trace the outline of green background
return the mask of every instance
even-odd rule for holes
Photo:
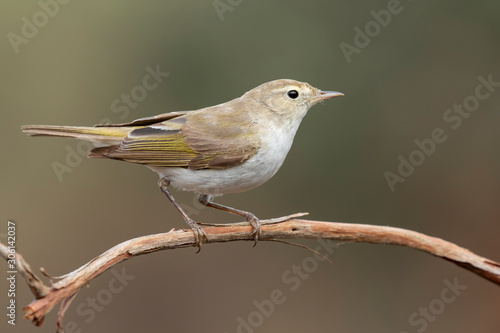
[[[480,76],[500,82],[500,2],[491,1],[402,1],[387,26],[373,31],[368,44],[346,59],[339,45],[343,42],[354,45],[355,28],[377,27],[371,13],[386,9],[389,1],[222,1],[232,8],[219,16],[212,1],[176,1],[72,1],[60,7],[16,53],[8,37],[10,32],[21,36],[24,20],[43,19],[42,8],[36,1],[1,1],[0,6],[0,99],[1,103],[0,234],[5,237],[8,218],[17,222],[17,248],[35,268],[42,266],[52,275],[66,274],[117,243],[131,238],[186,227],[182,219],[156,186],[157,176],[142,166],[113,161],[83,159],[58,181],[52,163],[65,163],[68,147],[75,150],[79,142],[60,138],[31,138],[19,131],[22,124],[92,125],[106,118],[117,123],[170,111],[195,109],[228,101],[266,81],[285,77],[305,81],[320,89],[343,91],[345,96],[316,105],[304,119],[288,157],[279,173],[265,185],[246,193],[223,196],[219,202],[269,218],[307,210],[311,219],[403,227],[449,240],[494,260],[499,260],[500,207],[499,87],[455,131],[442,119],[445,111],[474,93]],[[108,270],[80,292],[64,319],[83,332],[236,332],[239,317],[247,319],[256,309],[254,301],[269,300],[272,290],[281,289],[285,298],[254,332],[418,332],[499,332],[500,288],[450,263],[408,248],[363,244],[343,244],[330,255],[333,265],[321,261],[294,292],[282,277],[295,265],[311,262],[308,250],[277,243],[235,243],[205,245],[198,255],[193,248],[154,253],[124,262],[114,270],[136,277],[92,316],[76,312],[90,309],[86,301],[106,294],[114,275]],[[403,182],[390,191],[383,172],[397,172],[399,154],[407,158],[417,147],[413,141],[428,139],[435,128],[443,128],[448,138]],[[142,83],[147,68],[158,66],[170,75],[126,116],[112,110],[111,103]],[[9,327],[2,311],[0,328],[13,332],[55,331],[56,309],[49,315],[42,331],[23,319],[21,309],[34,298],[18,276],[18,325]],[[239,218],[194,205],[192,193],[173,192],[177,199],[193,209],[193,219],[206,222],[237,222]],[[442,309],[439,301],[448,279],[468,288]],[[412,324],[410,315],[432,305],[439,314],[432,319]],[[7,303],[5,278],[0,279],[2,309]],[[315,249],[317,241],[298,241]]]

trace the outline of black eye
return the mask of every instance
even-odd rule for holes
[[[296,90],[291,90],[287,92],[288,97],[292,99],[294,99],[298,98],[299,94]]]

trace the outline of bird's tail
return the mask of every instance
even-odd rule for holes
[[[52,136],[76,138],[92,142],[97,146],[103,146],[119,144],[127,134],[135,128],[133,127],[90,127],[68,126],[35,125],[25,125],[21,127],[24,132],[32,136]]]

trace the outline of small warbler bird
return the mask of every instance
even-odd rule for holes
[[[22,126],[22,130],[31,135],[70,137],[90,141],[96,146],[89,154],[89,158],[108,158],[146,165],[160,176],[159,187],[181,214],[194,233],[197,247],[201,246],[202,238],[208,239],[202,228],[185,213],[169,191],[169,184],[181,189],[198,193],[198,200],[204,205],[242,216],[253,226],[256,242],[261,232],[261,223],[254,214],[212,202],[213,197],[229,193],[243,192],[259,186],[268,180],[278,171],[291,147],[294,137],[303,117],[312,106],[323,100],[344,95],[335,91],[322,91],[311,86],[307,83],[286,79],[281,79],[265,83],[249,91],[242,96],[225,103],[192,111],[172,112],[135,120],[129,123],[96,125],[92,127],[34,125]]]

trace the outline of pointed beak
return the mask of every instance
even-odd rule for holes
[[[323,100],[341,96],[344,96],[344,94],[340,92],[334,91],[320,91],[319,95],[315,98],[320,101]]]

